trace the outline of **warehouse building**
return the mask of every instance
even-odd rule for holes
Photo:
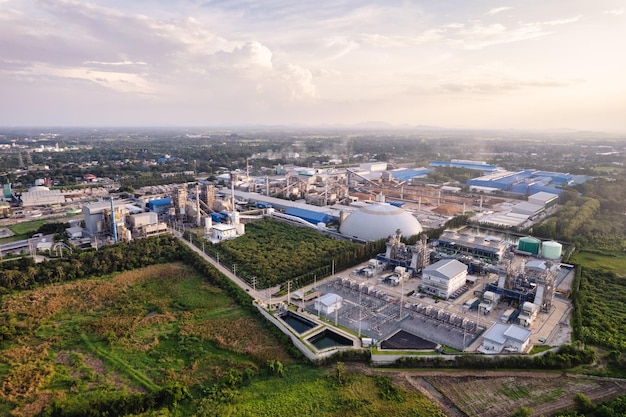
[[[542,193],[559,195],[563,186],[573,183],[573,177],[569,174],[565,174],[552,172],[529,170],[516,171],[516,172],[500,170],[488,174],[483,176],[471,179],[466,182],[471,188],[480,187],[485,187],[488,189],[495,189],[521,195],[530,194]]]
[[[515,325],[509,325],[497,322],[483,335],[483,341],[478,350],[482,353],[493,354],[501,353],[502,351],[509,352],[525,352],[529,346],[530,340],[531,330],[526,328]]]
[[[461,262],[454,259],[448,259],[439,261],[432,265],[425,267],[422,271],[422,284],[421,289],[429,294],[437,296],[442,298],[447,299],[458,289],[465,285],[467,274],[467,266]]]
[[[51,190],[47,187],[43,186],[35,186],[30,188],[28,192],[22,193],[20,197],[21,205],[23,207],[43,206],[64,204],[66,200],[65,197],[60,190]]]

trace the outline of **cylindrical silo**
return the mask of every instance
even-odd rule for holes
[[[547,241],[542,244],[542,257],[549,259],[557,259],[561,257],[562,253],[562,246],[560,243],[553,241]]]
[[[534,255],[538,255],[540,250],[541,242],[539,239],[532,237],[521,237],[518,242],[518,250],[529,253]]]

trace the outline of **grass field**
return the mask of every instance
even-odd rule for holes
[[[293,361],[287,353],[261,325],[259,321],[237,305],[219,289],[206,283],[195,271],[181,264],[167,264],[126,272],[104,279],[94,279],[44,287],[3,297],[0,315],[12,336],[5,334],[0,354],[0,414],[5,415],[11,410],[26,415],[34,415],[33,409],[41,410],[51,399],[65,397],[69,401],[75,401],[105,392],[154,392],[166,384],[179,383],[197,392],[213,384],[231,369],[256,371],[270,359],[279,360],[288,366]]]
[[[338,383],[335,370],[317,369],[305,366],[293,366],[287,369],[284,378],[273,378],[255,382],[252,386],[241,389],[237,396],[228,404],[212,404],[207,402],[204,406],[213,408],[214,415],[227,416],[244,416],[267,417],[297,415],[301,417],[362,416],[412,416],[416,417],[437,416],[443,417],[443,413],[425,397],[419,393],[390,385],[387,377],[373,377],[355,373],[346,375],[343,383]]]
[[[626,254],[621,254],[601,253],[598,251],[583,251],[581,252],[575,252],[570,261],[572,263],[594,269],[603,269],[615,273],[617,276],[626,277]]]
[[[44,224],[48,222],[48,220],[42,220],[37,220],[25,222],[17,223],[8,227],[14,233],[21,236],[25,235],[29,235],[35,232]]]

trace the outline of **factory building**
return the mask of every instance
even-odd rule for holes
[[[148,210],[155,213],[159,216],[167,214],[172,206],[171,198],[161,198],[157,199],[149,200],[147,204]]]
[[[479,236],[465,235],[460,235],[453,231],[445,231],[434,244],[436,251],[450,255],[467,255],[478,259],[482,259],[491,262],[497,262],[501,260],[508,246],[507,243],[496,238]]]
[[[525,352],[530,344],[530,340],[531,330],[515,325],[509,325],[496,322],[483,336],[483,341],[478,350],[482,353],[493,354],[501,353],[502,351],[509,352]]]
[[[110,209],[113,208],[116,228],[115,233],[119,229],[125,227],[125,219],[130,213],[130,201],[126,200],[119,200],[115,201],[106,201],[82,206],[85,224],[84,234],[91,238],[100,235],[114,235],[114,230],[112,226],[113,216]]]
[[[574,177],[569,174],[542,171],[528,170],[524,170],[515,172],[500,170],[488,174],[483,176],[468,180],[466,183],[472,188],[479,188],[494,189],[519,194],[528,194],[545,193],[559,195],[563,185],[568,185],[574,182]]]
[[[430,164],[431,167],[449,167],[470,169],[477,170],[487,173],[495,172],[498,168],[497,166],[488,164],[484,161],[480,161],[462,160],[454,159],[449,162],[443,161],[431,161]]]
[[[553,193],[543,192],[539,192],[528,197],[528,201],[519,203],[513,206],[509,212],[503,213],[498,213],[482,217],[478,221],[483,224],[492,224],[502,226],[521,226],[530,219],[542,213],[548,208],[552,207],[558,203],[558,195]]]
[[[55,205],[64,204],[66,201],[65,197],[60,190],[51,190],[47,187],[43,186],[35,186],[30,188],[28,192],[22,193],[20,197],[22,207],[44,206],[49,205]]]
[[[214,244],[224,240],[232,239],[245,234],[245,224],[241,223],[239,213],[235,211],[236,212],[229,212],[213,213],[209,216],[204,218],[205,237]],[[216,222],[214,223],[213,219],[215,216]]]
[[[558,203],[558,195],[556,194],[545,192],[540,192],[533,194],[528,197],[528,202],[532,204],[542,206],[546,208],[552,207]]]
[[[405,168],[393,169],[395,170],[385,171],[389,174],[395,179],[401,181],[409,181],[415,178],[421,178],[425,177],[425,176],[434,169],[423,168],[411,169]],[[384,173],[382,178],[385,179]]]
[[[461,262],[454,259],[448,259],[439,261],[432,265],[425,267],[422,271],[422,284],[421,289],[428,293],[442,298],[447,299],[458,289],[462,287],[466,282],[467,272],[467,266]]]
[[[145,212],[131,215],[126,218],[126,224],[130,232],[132,238],[139,238],[152,236],[167,233],[168,229],[166,224],[158,221],[158,215],[154,212]]]

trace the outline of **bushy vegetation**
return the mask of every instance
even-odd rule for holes
[[[369,259],[384,250],[384,240],[362,246],[348,241],[331,239],[314,230],[290,225],[282,222],[267,219],[246,225],[246,234],[236,239],[222,242],[215,245],[205,244],[205,251],[215,257],[219,254],[220,262],[231,266],[236,265],[237,275],[249,281],[255,275],[257,288],[266,288],[292,280],[294,286],[302,286],[330,275],[334,264],[335,270],[344,269]]]
[[[403,389],[391,383],[389,377],[371,377],[358,373],[351,373],[344,368],[339,379],[336,370],[322,370],[299,365],[290,367],[282,378],[266,378],[240,389],[226,401],[213,401],[210,397],[201,401],[197,416],[247,416],[264,417],[287,416],[295,414],[304,417],[359,416],[408,416],[419,417],[434,416],[443,417],[443,413],[420,393]]]
[[[614,272],[604,269],[585,267],[579,267],[576,275],[575,290],[573,294],[574,314],[572,319],[575,339],[586,343],[621,352],[626,352],[626,302],[626,282],[623,277],[617,276]]]
[[[85,277],[106,275],[111,273],[125,271],[148,265],[176,261],[184,258],[185,249],[173,236],[163,235],[155,238],[138,240],[128,243],[120,243],[103,247],[98,250],[78,250],[61,260],[48,261],[36,264],[31,258],[24,257],[13,261],[6,261],[0,264],[0,293],[9,291],[29,289],[39,285],[69,281]]]
[[[620,417],[626,415],[626,396],[621,396],[609,401],[598,404],[593,404],[588,397],[581,393],[580,393],[575,396],[576,409],[574,410],[561,412],[553,417]]]
[[[574,242],[579,248],[587,250],[598,250],[606,254],[611,254],[622,256],[626,253],[626,199],[626,179],[618,179],[614,181],[609,181],[600,178],[591,180],[571,190],[563,192],[560,197],[561,206],[556,213],[532,227],[532,234],[540,237],[564,240]],[[583,196],[579,196],[578,191],[582,192]]]
[[[4,323],[11,331],[3,333],[4,339],[0,354],[0,410],[15,407],[22,409],[37,403],[43,416],[99,416],[117,409],[116,416],[169,406],[192,395],[199,396],[235,375],[246,375],[246,379],[261,371],[269,359],[287,365],[294,362],[286,348],[265,329],[266,322],[235,304],[225,291],[209,283],[203,275],[180,263],[170,263],[126,272],[112,276],[55,284],[5,295],[0,310]]]
[[[584,364],[591,364],[597,357],[596,352],[591,348],[579,349],[571,345],[563,345],[555,352],[550,351],[543,355],[535,356],[514,355],[493,357],[482,355],[457,355],[452,360],[440,356],[434,357],[427,357],[419,356],[399,358],[393,366],[409,368],[419,367],[428,368],[451,368],[474,369],[543,369],[564,370]]]

